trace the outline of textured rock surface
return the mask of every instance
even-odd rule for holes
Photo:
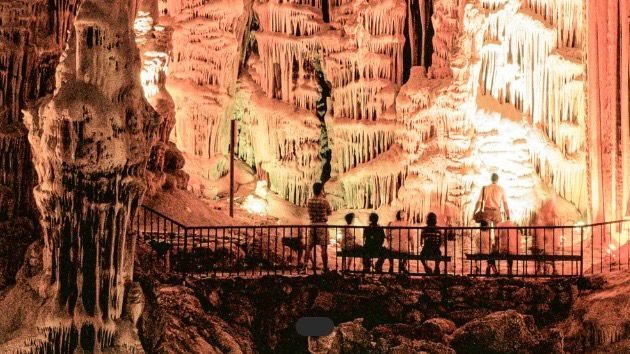
[[[147,296],[147,305],[140,322],[140,334],[145,350],[184,350],[193,352],[231,347],[235,352],[324,353],[391,353],[426,352],[430,353],[483,352],[559,353],[576,351],[572,344],[582,343],[579,336],[574,339],[564,327],[576,318],[567,319],[572,306],[562,307],[558,303],[578,296],[574,281],[551,280],[547,281],[490,280],[457,278],[447,279],[363,278],[331,274],[301,278],[271,277],[248,279],[187,281],[185,286],[179,286],[183,280],[159,272],[160,267],[153,267],[146,248],[141,248],[136,277],[143,285]],[[307,339],[296,334],[294,324],[302,316],[329,316],[336,325],[335,332],[325,337]],[[486,309],[464,320],[447,320],[456,313],[477,308]],[[619,341],[606,348],[623,348],[624,337],[618,337]],[[427,294],[434,291],[442,295],[436,304]],[[585,291],[577,304],[591,296]],[[601,291],[593,289],[591,294],[594,298]],[[541,312],[539,304],[550,304]],[[413,312],[418,314],[409,319],[405,315]],[[424,323],[417,317],[427,317]]]
[[[621,271],[599,279],[605,281],[604,285],[599,281],[588,283],[584,292],[575,304],[568,320],[558,327],[564,334],[565,345],[568,352],[623,352],[623,350],[630,350],[629,339],[630,333],[628,329],[630,325],[630,299],[628,295],[630,291],[630,273]]]
[[[530,316],[525,316],[513,310],[509,310],[502,312],[496,312],[485,317],[471,321],[456,330],[453,334],[453,338],[450,343],[453,348],[459,353],[513,353],[526,352],[530,351],[538,345],[539,337],[533,318]]]
[[[619,219],[628,214],[630,205],[624,206],[630,199],[630,80],[630,30],[627,25],[630,14],[630,4],[626,1],[608,0],[597,2],[587,2],[588,22],[588,104],[589,110],[588,131],[590,174],[591,181],[590,188],[593,213],[593,218],[600,220]]]
[[[15,277],[22,263],[20,262],[21,258],[25,253],[30,244],[34,241],[35,235],[35,228],[32,222],[26,218],[16,218],[12,220],[0,222],[0,234],[2,237],[0,240],[0,291],[15,282]]]
[[[422,334],[423,338],[436,342],[445,342],[445,336],[452,334],[456,327],[455,323],[450,320],[442,318],[433,318],[426,321],[421,325],[419,330]]]
[[[377,208],[389,205],[405,210],[412,220],[421,220],[429,209],[454,222],[469,223],[476,197],[490,172],[499,172],[511,203],[512,219],[527,222],[543,201],[556,195],[566,201],[567,215],[562,221],[570,223],[604,207],[616,218],[623,213],[627,198],[627,121],[626,52],[627,28],[608,26],[602,32],[622,34],[617,57],[609,56],[602,60],[624,70],[602,71],[600,77],[614,77],[622,104],[612,110],[612,95],[599,103],[598,94],[604,86],[593,83],[601,78],[589,74],[592,104],[618,123],[616,137],[610,124],[586,119],[586,52],[609,50],[592,35],[597,24],[587,22],[585,0],[473,0],[288,2],[273,0],[257,2],[207,3],[163,1],[159,13],[174,29],[172,60],[168,84],[177,112],[174,140],[190,162],[185,171],[202,178],[215,179],[227,173],[228,119],[239,121],[237,155],[257,171],[258,177],[268,182],[270,190],[297,204],[305,204],[311,183],[320,177],[325,140],[332,150],[331,180],[326,188],[335,208]],[[319,67],[332,88],[324,135],[314,114],[321,91],[314,76]],[[609,150],[587,150],[587,141],[595,142],[600,126],[613,138]],[[617,0],[608,0],[620,11],[611,20],[624,16],[629,7]],[[614,180],[615,189],[603,191],[603,180]],[[201,192],[204,182],[196,182],[192,187]]]
[[[268,277],[257,280],[201,281],[193,284],[198,297],[206,303],[204,307],[209,314],[215,314],[231,324],[238,325],[251,332],[258,351],[275,351],[290,352],[303,351],[309,344],[295,333],[294,324],[301,316],[328,316],[338,325],[348,321],[346,334],[354,338],[368,336],[370,352],[382,352],[398,346],[405,348],[420,344],[413,341],[423,341],[448,351],[446,336],[435,339],[435,332],[425,333],[421,324],[405,315],[414,311],[431,322],[443,322],[449,324],[440,329],[446,334],[455,329],[448,319],[459,310],[482,308],[489,312],[516,309],[531,314],[542,327],[566,319],[571,305],[559,305],[560,298],[570,299],[576,294],[568,282],[537,282],[468,280],[463,278],[447,279],[365,279],[332,275],[303,278]],[[334,352],[344,343],[343,332],[338,332],[326,339],[312,340],[310,346],[313,351]],[[532,296],[520,299],[509,294],[518,288],[529,288]],[[435,303],[427,293],[436,292],[443,295]],[[542,311],[537,308],[540,302],[547,302],[553,305]],[[450,296],[459,288],[463,294],[459,299]],[[347,340],[355,345],[363,346],[364,340]],[[460,326],[474,319],[472,316],[464,321],[455,322]],[[542,294],[553,293],[550,300]],[[356,320],[362,318],[360,325]]]
[[[33,312],[42,314],[35,322],[26,324],[42,335],[43,339],[23,339],[25,346],[48,348],[66,345],[69,351],[79,346],[88,351],[98,346],[132,350],[134,333],[129,323],[122,320],[125,285],[131,280],[136,235],[128,232],[129,221],[134,216],[145,188],[142,176],[158,121],[155,113],[144,98],[140,84],[140,62],[132,28],[137,5],[135,1],[85,1],[80,5],[66,50],[56,73],[56,91],[26,113],[26,121],[39,183],[33,193],[42,216],[41,223],[44,235],[43,262],[43,278],[38,290],[44,301],[42,309],[32,308]]]
[[[143,346],[149,353],[254,353],[254,346],[250,337],[247,333],[232,325],[215,315],[207,314],[198,299],[190,288],[173,286],[163,286],[153,290],[151,296],[150,309],[144,312],[142,319]]]
[[[55,70],[67,38],[69,29],[72,25],[78,1],[47,1],[43,0],[27,1],[16,0],[0,2],[0,184],[8,187],[14,192],[16,214],[29,215],[35,208],[30,191],[37,181],[32,168],[30,149],[27,139],[27,132],[24,127],[21,110],[30,104],[53,91]]]
[[[309,337],[308,344],[309,352],[315,354],[330,354],[358,352],[367,352],[370,348],[370,337],[368,331],[363,327],[361,318],[352,322],[343,323],[336,327],[330,335],[319,337]]]

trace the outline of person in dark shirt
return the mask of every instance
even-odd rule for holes
[[[433,258],[441,256],[441,252],[440,248],[442,243],[442,234],[436,227],[437,221],[437,217],[435,213],[431,212],[427,214],[427,225],[422,232],[421,237],[421,241],[422,249],[420,254],[422,258]],[[439,260],[435,260],[435,269],[433,270],[429,267],[426,259],[421,259],[421,262],[427,274],[440,274],[439,266],[440,262]]]
[[[369,272],[371,268],[371,258],[378,257],[375,267],[376,272],[382,272],[382,268],[385,258],[385,249],[383,248],[383,244],[386,237],[384,230],[378,223],[379,217],[377,213],[371,213],[369,217],[370,223],[367,227],[364,228],[364,251],[368,256],[363,258],[363,268],[364,272]]]

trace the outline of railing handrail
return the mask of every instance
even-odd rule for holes
[[[369,225],[325,224],[279,224],[257,225],[248,225],[244,224],[238,225],[212,225],[190,226],[176,220],[150,207],[143,204],[142,207],[176,225],[184,229],[221,229],[238,228],[263,229],[271,227],[278,228],[302,228],[315,227],[340,228],[363,229]],[[607,221],[595,223],[579,225],[547,225],[519,226],[494,226],[493,228],[497,230],[515,230],[530,229],[534,230],[541,229],[577,229],[586,228],[630,222],[630,219],[620,219],[622,220]],[[378,225],[384,229],[401,230],[409,229],[410,230],[422,230],[428,228],[428,226],[413,225],[401,226]],[[478,226],[434,226],[439,230],[476,230],[489,228]]]
[[[148,206],[142,204],[142,208],[146,209],[160,217],[161,217],[174,224],[184,229],[189,228],[191,226],[187,226],[182,223],[177,221],[170,217]]]
[[[619,220],[587,224],[565,225],[499,226],[493,227],[470,226],[380,225],[387,237],[381,248],[389,257],[390,270],[397,262],[399,271],[408,265],[407,273],[418,275],[432,275],[424,261],[429,260],[433,251],[426,252],[422,244],[424,231],[431,228],[440,232],[442,240],[440,257],[445,257],[443,264],[445,274],[480,275],[482,264],[486,264],[486,272],[493,266],[495,274],[499,274],[498,265],[507,263],[509,276],[516,265],[516,276],[548,277],[551,266],[551,276],[582,276],[588,269],[592,272],[630,267],[630,248],[616,255],[613,251],[623,243],[621,237],[630,237],[630,218]],[[157,255],[163,258],[166,269],[175,269],[183,274],[263,275],[268,274],[304,274],[305,268],[310,261],[313,273],[318,273],[317,248],[322,236],[329,240],[326,255],[333,270],[350,270],[350,257],[355,271],[357,262],[370,272],[372,250],[358,241],[370,225],[324,224],[280,224],[190,226],[144,204],[134,220],[139,237],[149,240]],[[316,228],[327,229],[324,237]],[[382,253],[377,259],[385,259]]]

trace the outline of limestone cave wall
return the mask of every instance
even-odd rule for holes
[[[557,198],[573,210],[569,222],[590,218],[604,208],[617,218],[623,214],[628,194],[627,139],[627,72],[625,4],[614,0],[617,12],[613,17],[582,0],[493,0],[281,1],[277,0],[209,2],[163,0],[160,11],[161,20],[173,25],[173,51],[168,83],[175,105],[176,124],[172,139],[193,163],[187,172],[213,180],[227,173],[226,153],[229,145],[228,119],[238,120],[237,154],[269,183],[270,189],[298,205],[306,202],[310,184],[318,179],[329,158],[332,177],[325,187],[336,208],[375,209],[386,206],[405,210],[412,219],[420,220],[430,209],[453,221],[468,223],[477,197],[491,172],[499,172],[513,209],[513,219],[528,221],[544,200]],[[317,119],[316,112],[320,91],[315,74],[320,67],[332,90],[324,124]],[[604,88],[593,83],[601,79],[586,71],[586,66],[597,67],[595,57],[609,64],[600,70],[618,96],[607,96],[607,104],[598,98]],[[597,28],[606,16],[618,19],[617,26]],[[613,144],[604,150],[587,148],[603,140]],[[330,157],[321,152],[324,139],[333,151]],[[599,119],[598,111],[618,118],[612,119]],[[612,45],[603,45],[595,33]],[[613,50],[607,57],[597,53]]]

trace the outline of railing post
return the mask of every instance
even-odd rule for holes
[[[580,276],[584,276],[584,226],[583,226],[581,227],[580,228]]]
[[[185,281],[188,269],[188,253],[187,249],[188,243],[188,227],[184,227],[184,248],[182,254],[180,257],[181,258],[183,267],[182,274]]]
[[[448,238],[447,233],[448,235],[448,229],[445,229],[445,232],[443,232],[444,244],[445,252],[444,256],[447,257],[448,257]],[[444,275],[447,275],[448,273],[448,266],[449,262],[445,261],[443,262],[445,266],[444,271]]]

